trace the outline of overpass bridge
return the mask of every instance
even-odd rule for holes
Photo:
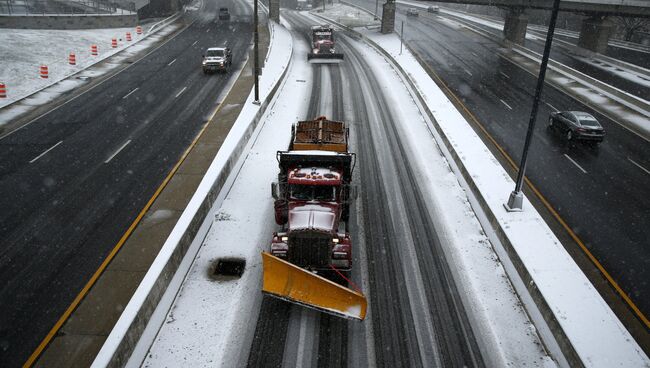
[[[560,11],[571,12],[578,12],[588,14],[601,14],[622,16],[645,17],[650,17],[650,2],[647,0],[562,0],[560,4]],[[551,9],[554,1],[546,0],[443,0],[438,2],[462,4],[483,5],[495,6],[512,8]]]
[[[606,49],[609,38],[614,28],[614,24],[607,18],[611,16],[636,17],[650,17],[650,1],[646,0],[561,0],[560,5],[560,11],[578,13],[589,16],[583,22],[581,29],[578,45],[590,51],[601,53]],[[546,0],[443,0],[436,3],[448,3],[495,6],[508,9],[508,13],[505,18],[504,29],[504,35],[507,40],[520,44],[524,42],[528,22],[527,9],[546,9],[550,11],[554,1]],[[388,1],[384,6],[384,12],[385,16],[394,18],[394,2]],[[385,19],[388,24],[392,23],[390,19]]]

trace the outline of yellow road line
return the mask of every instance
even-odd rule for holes
[[[573,230],[569,226],[551,205],[532,182],[524,175],[524,180],[526,184],[555,218],[582,250],[615,290],[622,298],[646,327],[650,329],[650,321],[622,289],[609,273],[589,250]],[[442,79],[427,63],[420,62],[434,78],[437,83],[442,86],[447,93],[462,109],[473,121],[507,161],[512,168],[518,171],[518,166],[502,146],[501,147],[474,115],[456,95],[451,90]],[[409,47],[409,49],[419,60],[425,60],[418,52]]]
[[[168,174],[144,207],[112,250],[80,292],[39,345],[24,364],[22,368],[29,368],[34,364],[57,333],[87,294],[130,236],[160,194],[178,170],[214,118],[223,105],[222,102],[215,110],[208,121],[202,128],[178,161]]]

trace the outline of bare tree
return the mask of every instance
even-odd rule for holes
[[[624,40],[626,41],[630,41],[635,33],[639,31],[645,30],[650,28],[650,19],[646,18],[620,17],[614,17],[615,21],[622,31]]]

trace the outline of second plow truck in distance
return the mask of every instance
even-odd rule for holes
[[[311,26],[311,38],[312,46],[311,51],[308,55],[308,61],[311,63],[338,63],[342,62],[344,58],[343,54],[336,52],[334,34],[333,28],[329,25]]]
[[[300,121],[292,127],[292,133],[288,151],[277,151],[279,167],[278,182],[272,184],[276,223],[282,227],[281,231],[274,233],[269,253],[263,252],[263,292],[274,297],[346,318],[364,320],[368,303],[364,295],[341,285],[349,283],[348,276],[352,267],[352,243],[346,226],[350,211],[350,202],[356,195],[356,188],[351,185],[352,175],[356,158],[355,154],[348,151],[348,127],[344,122],[327,120],[324,116],[310,121]]]

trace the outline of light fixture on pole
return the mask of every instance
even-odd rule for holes
[[[544,84],[545,76],[549,57],[559,8],[560,0],[554,0],[552,11],[547,34],[543,57],[540,65],[540,69],[531,113],[520,165],[514,191],[510,194],[508,202],[503,206],[510,212],[519,211],[523,211],[523,195],[521,191],[523,183],[527,162],[528,153],[530,146],[534,130],[539,103]]]

